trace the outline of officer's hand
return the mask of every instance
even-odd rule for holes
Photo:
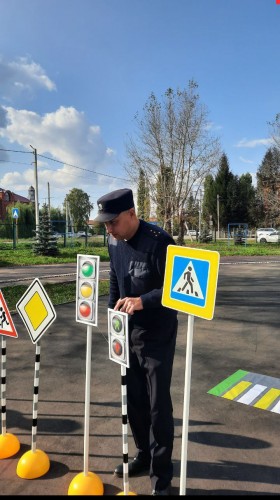
[[[143,306],[142,301],[140,297],[132,298],[134,297],[125,297],[127,298],[119,299],[117,302],[114,308],[114,310],[116,310],[127,313],[131,315],[133,315],[135,311],[142,310]]]

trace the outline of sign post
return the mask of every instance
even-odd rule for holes
[[[182,437],[181,463],[180,484],[180,495],[186,495],[187,454],[189,414],[191,371],[194,316],[197,316],[209,320],[213,319],[215,303],[219,262],[219,252],[169,245],[167,249],[167,254],[163,289],[162,300],[162,305],[188,314],[188,320],[184,394]]]
[[[0,291],[0,323],[1,345],[1,417],[2,415],[1,423],[0,446],[0,459],[7,458],[17,453],[20,448],[20,444],[18,438],[14,434],[6,432],[6,339],[2,336],[11,336],[17,338],[18,336],[11,316],[1,290]]]
[[[90,412],[90,394],[91,362],[92,336],[93,326],[97,326],[98,298],[99,266],[100,257],[96,256],[77,254],[77,261],[76,292],[76,321],[87,325],[86,369],[85,392],[84,440],[84,470],[73,478],[68,488],[68,495],[103,495],[104,489],[103,483],[97,474],[89,471],[89,434]]]
[[[18,228],[17,223],[19,216],[19,208],[13,207],[15,208],[12,208],[13,227],[13,249],[17,248],[16,247],[16,242],[18,238]]]
[[[17,465],[17,475],[22,478],[27,479],[35,479],[47,473],[50,467],[50,461],[47,455],[43,450],[37,449],[37,428],[39,383],[40,361],[40,357],[41,349],[39,341],[42,336],[51,325],[56,318],[56,312],[46,292],[39,279],[36,278],[29,287],[16,305],[17,310],[27,329],[31,338],[32,343],[36,345],[34,376],[33,405],[32,435],[31,450],[23,454]]]
[[[128,314],[108,308],[108,331],[109,353],[109,358],[121,365],[121,388],[122,410],[122,433],[123,455],[123,482],[124,490],[117,495],[135,495],[135,493],[129,490],[128,456],[128,438],[127,425],[128,421],[127,414],[127,395],[126,372],[126,368],[129,368],[129,352],[128,329]]]

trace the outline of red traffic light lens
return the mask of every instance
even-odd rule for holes
[[[112,343],[112,348],[114,353],[118,356],[122,356],[123,352],[123,347],[121,343],[117,340],[115,339]]]
[[[92,310],[92,309],[89,303],[85,301],[83,302],[81,302],[79,306],[79,313],[81,317],[87,318],[91,316]]]

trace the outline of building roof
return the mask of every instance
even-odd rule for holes
[[[31,201],[27,198],[20,195],[18,195],[15,193],[13,193],[14,201],[16,201],[24,203],[30,203]]]

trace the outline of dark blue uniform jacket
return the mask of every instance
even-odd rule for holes
[[[177,316],[177,311],[164,307],[161,303],[166,257],[167,246],[175,243],[172,237],[165,231],[159,227],[140,220],[139,228],[134,236],[129,241],[117,241],[110,235],[108,239],[108,244],[110,259],[110,286],[109,307],[113,308],[119,298],[130,297],[141,297],[144,309],[136,312],[131,316],[129,320],[133,327],[144,329],[153,327],[164,329],[168,324],[173,323]]]

